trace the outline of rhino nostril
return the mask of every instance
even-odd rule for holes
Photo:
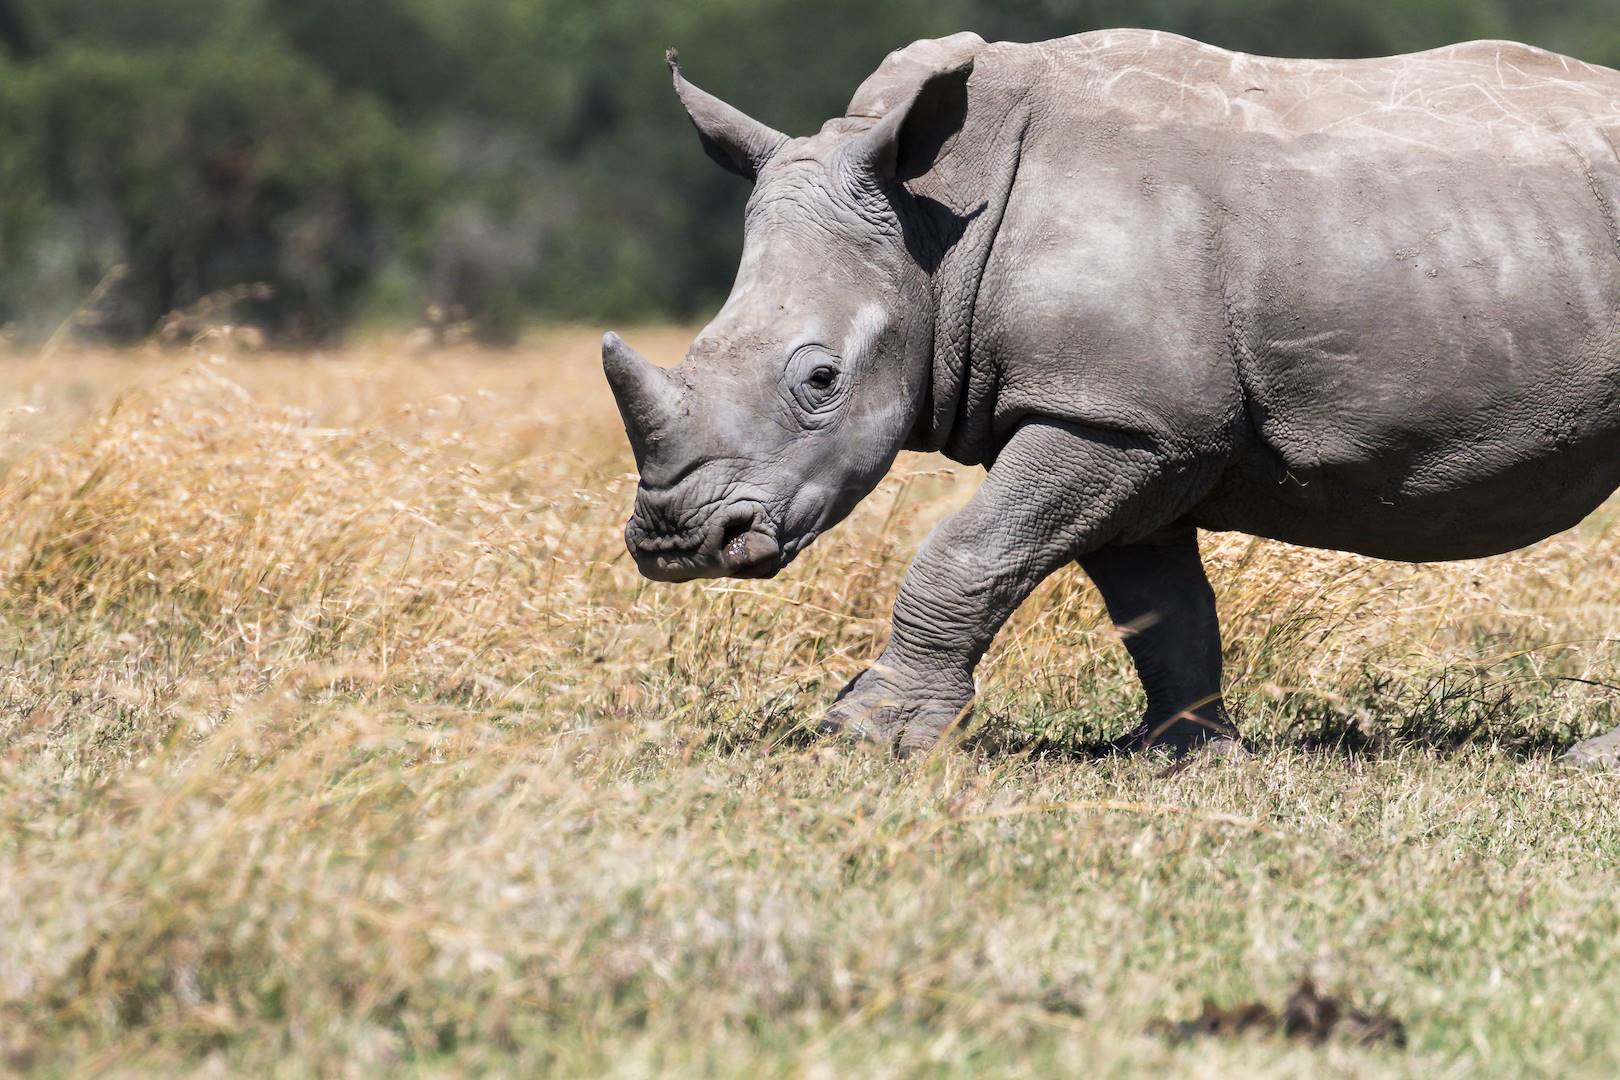
[[[723,554],[733,557],[740,556],[746,546],[748,534],[752,531],[755,521],[752,515],[735,517],[728,521],[722,534],[719,546]]]

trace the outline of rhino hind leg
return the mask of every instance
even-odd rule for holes
[[[1139,543],[1104,547],[1079,557],[1078,561],[1100,591],[1111,619],[1120,630],[1147,695],[1147,708],[1140,722],[1113,745],[1125,753],[1161,749],[1178,756],[1199,748],[1238,750],[1237,731],[1228,718],[1221,696],[1221,645],[1215,598],[1199,556],[1196,529],[1181,526]]]
[[[1573,767],[1596,769],[1620,769],[1620,726],[1606,734],[1587,739],[1574,745],[1563,755],[1562,762]]]

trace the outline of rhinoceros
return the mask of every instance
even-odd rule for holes
[[[1241,746],[1221,698],[1221,648],[1215,600],[1200,559],[1197,530],[1231,531],[1391,560],[1446,561],[1508,552],[1577,524],[1620,483],[1620,73],[1517,43],[1475,42],[1394,58],[1329,61],[1253,57],[1161,33],[1121,29],[1038,43],[988,43],[972,33],[916,42],[889,55],[839,116],[808,137],[788,137],[696,87],[669,53],[675,88],[710,158],[752,182],[739,271],[728,300],[673,369],[654,366],[609,332],[602,355],[641,476],[625,540],[642,574],[661,581],[774,575],[871,492],[904,447],[986,467],[978,493],[925,540],[900,587],[886,649],[827,710],[825,726],[909,752],[929,748],[971,708],[974,668],[1003,622],[1046,576],[1077,560],[1121,631],[1146,692],[1146,715],[1117,744],[1127,749]],[[1620,728],[1570,751],[1576,762],[1615,764]]]

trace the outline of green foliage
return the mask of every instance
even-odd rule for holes
[[[488,336],[505,336],[532,317],[695,316],[719,302],[734,268],[746,188],[698,154],[661,62],[663,48],[678,44],[695,80],[783,130],[806,133],[841,110],[856,85],[894,46],[968,27],[990,38],[1035,40],[1103,26],[1148,25],[1259,53],[1328,56],[1388,54],[1478,37],[1512,37],[1620,66],[1620,10],[1606,0],[904,0],[877,5],[850,0],[699,0],[675,5],[632,0],[182,0],[0,0],[0,75],[0,320],[45,333],[78,307],[115,265],[129,270],[90,313],[104,334],[127,339],[147,333],[160,317],[225,287],[266,280],[276,295],[247,315],[289,338],[330,336],[360,312],[439,306],[468,314]]]
[[[96,314],[101,330],[120,338],[145,334],[162,315],[231,285],[263,280],[276,286],[276,299],[257,315],[274,329],[296,337],[320,336],[341,327],[373,275],[381,252],[397,233],[419,227],[430,204],[434,163],[394,121],[386,104],[368,95],[338,92],[323,70],[262,36],[113,50],[75,39],[50,48],[43,59],[13,68],[4,123],[7,168],[21,175],[4,189],[3,214],[16,238],[1,270],[3,315],[53,324],[76,306],[116,264],[128,271]]]

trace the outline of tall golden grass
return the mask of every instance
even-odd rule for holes
[[[1620,1068],[1613,1003],[1620,985],[1616,779],[1557,769],[1556,750],[1615,723],[1620,543],[1609,512],[1518,556],[1440,567],[1406,567],[1225,535],[1205,538],[1226,629],[1229,700],[1259,752],[1253,761],[1178,769],[1092,756],[1141,706],[1123,651],[1080,572],[1057,574],[1018,614],[983,665],[977,727],[965,746],[909,766],[808,739],[805,723],[882,647],[888,606],[914,545],[977,481],[971,470],[910,456],[854,515],[775,581],[654,585],[637,578],[619,537],[635,479],[588,331],[555,331],[504,354],[455,349],[415,356],[381,343],[320,356],[71,351],[8,359],[0,392],[0,608],[8,658],[0,691],[0,1052],[12,1069],[287,1071],[843,1072],[1167,1068],[1195,1073]],[[1303,971],[1404,1017],[1414,1037],[1408,1050],[1255,1041],[1174,1046],[1145,1033],[1155,1018],[1193,1012],[1199,999],[1275,995]],[[655,357],[677,355],[683,332],[659,329],[637,337]]]

